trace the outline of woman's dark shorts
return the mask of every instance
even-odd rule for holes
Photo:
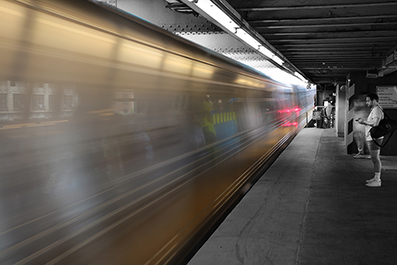
[[[376,145],[374,141],[376,141],[380,146],[382,143],[384,138],[377,138],[379,139],[367,141],[368,146],[369,150],[375,150],[373,151],[379,150],[382,148],[380,147],[377,145]]]

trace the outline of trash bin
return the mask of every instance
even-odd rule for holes
[[[317,127],[318,128],[323,128],[323,119],[320,119],[316,121]]]
[[[319,110],[314,110],[313,113],[313,117],[312,119],[316,121],[317,127],[318,128],[322,128],[323,126],[322,112]]]

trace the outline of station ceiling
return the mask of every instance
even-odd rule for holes
[[[250,1],[228,0],[229,4],[248,22],[250,26],[280,52],[294,65],[303,72],[306,77],[318,84],[326,84],[334,82],[344,83],[349,72],[354,71],[373,71],[377,73],[381,68],[382,62],[397,43],[397,1],[353,0],[308,0],[304,1],[290,0],[254,0]]]
[[[356,71],[365,71],[369,73],[368,77],[375,78],[397,70],[395,66],[384,67],[387,56],[392,54],[397,44],[397,1],[393,0],[245,0],[212,0],[217,6],[248,25],[252,32],[261,38],[290,64],[301,72],[308,79],[316,85],[345,84],[348,73]],[[184,34],[189,34],[210,32],[214,35],[220,29],[208,22],[198,21],[203,16],[188,6],[197,0],[133,0],[117,0],[120,6],[132,10],[132,2],[141,1],[142,5],[149,5],[153,13],[153,3],[163,2],[164,9],[184,15],[176,21],[174,16],[170,21],[170,16],[156,16],[158,21],[151,21],[169,30],[174,31],[184,30]],[[227,42],[212,48],[224,53],[228,51],[240,51],[239,56],[253,56],[252,52],[241,47],[233,47],[233,42]]]

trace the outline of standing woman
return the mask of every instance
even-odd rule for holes
[[[371,187],[381,187],[381,170],[382,166],[380,158],[380,147],[373,141],[376,141],[380,146],[384,137],[376,138],[378,139],[373,140],[370,134],[370,129],[375,126],[378,126],[379,122],[384,118],[384,114],[378,102],[379,98],[377,94],[371,93],[366,96],[366,105],[371,108],[370,112],[366,120],[360,118],[356,121],[359,123],[365,125],[365,135],[368,147],[370,151],[371,159],[374,165],[375,176],[371,179],[367,180],[366,186]]]

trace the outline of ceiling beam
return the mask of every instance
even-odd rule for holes
[[[375,15],[369,16],[352,16],[336,17],[332,17],[310,18],[306,18],[284,19],[274,19],[252,20],[247,20],[247,22],[249,22],[251,26],[257,26],[257,24],[276,23],[289,23],[310,22],[326,22],[326,23],[334,21],[349,20],[349,21],[356,20],[365,20],[390,19],[397,18],[397,14],[395,15],[379,15],[373,16]]]
[[[304,31],[298,32],[294,31],[272,32],[274,31],[262,31],[258,30],[258,33],[262,34],[264,36],[268,35],[271,36],[303,36],[303,37],[307,36],[336,35],[353,35],[351,34],[360,35],[369,35],[369,34],[381,36],[389,36],[394,35],[396,34],[396,30],[379,30],[367,31],[369,30],[361,31],[354,30],[348,31],[338,31],[340,32],[330,31],[315,32],[313,31]]]
[[[322,54],[327,55],[343,55],[345,54],[350,55],[354,55],[356,54],[365,56],[369,56],[373,57],[374,53],[371,51],[370,50],[366,51],[361,51],[363,50],[357,51],[352,50],[348,51],[344,51],[338,50],[328,49],[326,50],[320,50],[312,51],[308,50],[304,51],[300,50],[289,50],[285,52],[285,54],[294,55],[302,55],[306,56],[311,55],[318,55]]]
[[[351,46],[357,49],[362,48],[368,47],[373,48],[378,48],[378,47],[382,49],[386,46],[388,47],[389,46],[395,42],[389,41],[380,41],[375,44],[373,43],[360,43],[362,42],[356,43],[352,42],[346,43],[305,43],[304,46],[301,43],[297,44],[292,43],[284,44],[278,46],[281,48],[294,48],[298,47],[315,48],[323,47],[324,48],[341,47],[345,47],[349,48]]]
[[[389,2],[384,2],[362,3],[348,4],[326,5],[305,5],[299,6],[269,7],[250,7],[236,8],[237,11],[242,12],[252,12],[275,11],[289,11],[305,9],[334,9],[353,8],[357,8],[364,7],[362,8],[375,7],[380,7],[389,6],[392,8],[397,5],[397,1],[391,1],[393,2],[387,1]]]
[[[360,53],[364,52],[379,53],[384,53],[384,50],[380,47],[376,49],[371,49],[365,48],[367,49],[351,47],[349,48],[329,47],[328,48],[322,47],[316,47],[316,52],[329,52],[331,51],[339,53],[348,53],[355,52]],[[310,48],[306,47],[286,48],[281,47],[281,48],[277,49],[281,52],[290,53],[294,53],[298,52],[301,54],[312,54],[313,52],[313,47]]]
[[[296,38],[292,39],[293,38],[277,39],[272,40],[272,43],[281,43],[290,42],[315,43],[319,43],[317,42],[323,43],[327,43],[331,41],[333,42],[340,41],[348,41],[352,43],[359,43],[359,44],[364,41],[375,41],[379,39],[384,40],[388,40],[391,42],[396,42],[397,40],[397,36],[376,36],[372,37],[352,37],[354,38],[348,37],[328,38],[312,38],[314,39],[308,38],[304,38],[300,39]]]
[[[259,29],[263,28],[272,29],[293,28],[314,28],[325,27],[323,28],[330,27],[334,28],[337,27],[353,27],[374,26],[392,26],[397,25],[397,21],[393,22],[374,22],[354,23],[333,24],[298,24],[300,25],[292,24],[278,25],[258,26],[254,26],[255,29]]]

